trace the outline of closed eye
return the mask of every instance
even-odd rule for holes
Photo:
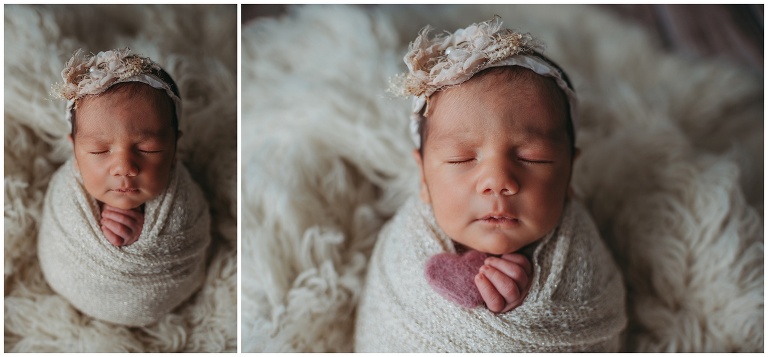
[[[449,164],[456,165],[467,164],[472,162],[476,159],[472,158],[468,158],[470,159],[456,159],[448,160],[447,163]]]
[[[537,164],[550,164],[554,163],[554,161],[548,160],[539,160],[524,158],[521,157],[517,159],[526,164],[536,165]]]
[[[163,151],[161,150],[139,150],[139,152],[147,154],[151,154],[160,153]]]
[[[101,151],[96,151],[88,152],[91,154],[98,155],[105,154],[109,152],[109,150],[105,150]]]

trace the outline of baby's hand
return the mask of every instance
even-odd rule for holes
[[[101,225],[102,231],[110,243],[116,246],[127,246],[132,244],[138,240],[142,230],[144,222],[144,213],[137,209],[128,210],[116,208],[103,203]]]
[[[521,305],[528,292],[530,285],[532,270],[530,262],[524,255],[514,253],[512,254],[505,254],[500,257],[488,257],[474,280],[476,285],[488,308],[492,311],[497,313],[501,313],[509,311]]]

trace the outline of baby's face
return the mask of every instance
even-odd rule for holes
[[[127,91],[118,91],[82,99],[76,112],[76,122],[77,128],[73,142],[75,157],[87,192],[99,201],[118,208],[127,209],[135,208],[161,194],[167,187],[170,177],[171,168],[175,157],[176,135],[172,126],[172,112],[170,106],[153,99],[157,95],[149,85],[135,84],[146,87],[135,93]]]
[[[472,249],[493,254],[512,253],[543,237],[557,225],[563,210],[569,186],[572,157],[570,142],[566,129],[566,112],[560,100],[549,99],[542,84],[529,79],[518,80],[513,84],[494,74],[465,82],[461,85],[436,94],[431,98],[427,137],[422,156],[414,152],[422,173],[421,198],[432,206],[438,224],[448,236],[458,243]]]

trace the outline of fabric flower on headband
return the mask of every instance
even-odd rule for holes
[[[429,39],[430,26],[425,27],[411,44],[404,60],[409,72],[394,79],[390,91],[398,95],[414,97],[411,118],[411,134],[416,146],[420,147],[420,138],[418,132],[419,122],[423,120],[422,113],[428,113],[428,98],[437,91],[463,83],[482,70],[493,67],[504,66],[519,66],[528,68],[540,75],[553,78],[568,97],[572,120],[576,121],[576,96],[565,75],[560,68],[541,54],[544,45],[527,33],[520,33],[502,27],[502,20],[497,16],[491,20],[471,25],[463,29],[459,29],[452,33],[444,33]]]
[[[175,104],[177,119],[181,114],[181,100],[172,87],[175,86],[169,76],[166,80],[159,75],[164,72],[161,67],[149,58],[131,54],[129,48],[100,52],[96,55],[88,56],[80,48],[66,64],[61,73],[64,83],[58,83],[52,87],[52,95],[58,98],[67,100],[67,120],[71,122],[71,111],[75,108],[77,100],[88,95],[99,95],[115,84],[126,82],[141,82],[165,91]]]
[[[428,35],[432,28],[428,26],[421,31],[415,41],[410,44],[409,50],[404,59],[409,71],[401,85],[400,94],[419,96],[424,95],[429,96],[443,87],[459,84],[469,79],[487,65],[520,53],[531,53],[535,50],[543,50],[542,46],[528,34],[517,33],[507,29],[502,29],[501,19],[496,16],[493,20],[471,25],[452,34],[446,32],[429,40]]]

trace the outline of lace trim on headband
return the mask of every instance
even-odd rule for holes
[[[80,48],[67,63],[61,74],[64,83],[57,83],[52,88],[52,95],[60,99],[73,100],[89,95],[99,94],[117,82],[145,73],[151,73],[161,68],[148,58],[130,54],[130,48],[121,49],[102,52],[88,57]]]
[[[521,33],[502,28],[502,20],[497,15],[491,20],[471,25],[464,29],[460,29],[453,33],[444,33],[430,39],[428,35],[432,28],[427,25],[410,45],[404,60],[410,72],[396,77],[393,81],[390,91],[398,95],[407,96],[429,96],[444,87],[461,84],[489,65],[518,54],[529,54],[543,50],[543,45],[527,33]]]

